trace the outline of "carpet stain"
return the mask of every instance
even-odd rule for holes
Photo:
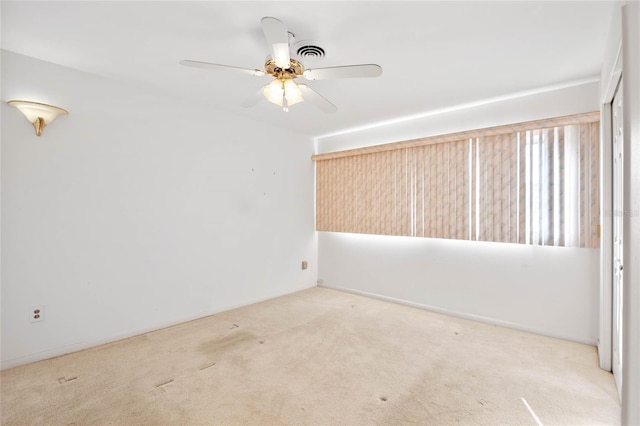
[[[75,376],[73,377],[68,378],[64,377],[58,378],[58,382],[61,384],[75,380],[77,380],[78,377]]]
[[[229,335],[203,342],[198,349],[199,351],[208,355],[218,355],[222,353],[228,352],[248,342],[255,340],[255,335],[248,332],[238,332]]]
[[[164,386],[168,385],[174,382],[174,379],[171,379],[163,381],[160,383],[155,385],[154,387],[164,393],[166,392],[164,388]]]
[[[388,400],[387,396],[382,395],[382,396],[379,397],[380,401],[386,402]]]
[[[239,327],[239,325],[234,323],[230,328],[230,329],[234,329]]]

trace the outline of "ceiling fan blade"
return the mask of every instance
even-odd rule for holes
[[[271,51],[272,58],[277,66],[283,69],[288,69],[290,67],[289,37],[286,25],[281,21],[272,17],[264,17],[261,21],[265,37]]]
[[[245,108],[249,108],[254,106],[260,102],[261,100],[265,99],[264,94],[264,88],[262,87],[256,92],[252,95],[245,99],[241,104],[241,106]]]
[[[309,80],[336,79],[343,78],[361,78],[376,77],[382,74],[382,68],[376,64],[363,64],[361,65],[354,65],[322,68],[304,70],[303,77]]]
[[[303,99],[312,103],[321,110],[326,113],[334,113],[337,111],[337,107],[321,95],[311,88],[304,84],[298,84],[298,86],[302,92]]]
[[[178,63],[184,66],[222,71],[228,71],[250,75],[257,76],[263,76],[267,74],[265,72],[257,69],[251,69],[232,66],[204,62],[188,60],[183,60]]]

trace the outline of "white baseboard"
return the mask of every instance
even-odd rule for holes
[[[341,291],[404,305],[416,308],[451,316],[475,321],[504,327],[532,333],[549,337],[576,342],[596,347],[598,343],[596,339],[587,338],[575,336],[564,335],[543,330],[521,324],[462,312],[454,311],[444,308],[418,303],[386,296],[362,291],[343,287],[328,285],[322,283],[317,286],[321,287]]]

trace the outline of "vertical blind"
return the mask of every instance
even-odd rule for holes
[[[599,243],[599,133],[598,112],[511,125],[314,156],[316,163],[316,230],[323,231],[459,239],[557,246],[598,247]]]

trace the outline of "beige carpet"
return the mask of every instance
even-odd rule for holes
[[[523,397],[542,424],[619,424],[620,409],[612,376],[598,368],[596,351],[593,347],[450,317],[377,300],[321,288],[316,288],[73,354],[1,372],[2,424],[102,425],[281,424],[424,424],[536,425],[535,419],[523,402]]]

